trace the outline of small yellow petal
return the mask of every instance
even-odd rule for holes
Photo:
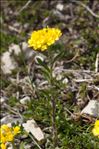
[[[1,149],[6,149],[6,145],[2,143],[1,145]]]
[[[17,127],[13,128],[14,135],[16,135],[16,134],[20,133],[20,127],[19,126],[15,126]]]
[[[96,120],[95,125],[95,126],[99,127],[99,120]]]

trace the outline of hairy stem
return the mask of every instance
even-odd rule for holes
[[[52,74],[53,72],[52,56],[52,54],[49,50],[49,54],[48,52],[49,56],[48,54],[49,60],[50,64],[49,62],[50,68],[50,80],[51,94],[51,101],[52,111],[51,115],[52,123],[52,134],[53,144],[53,148],[55,149],[57,145],[57,133],[56,120],[56,97],[54,95],[53,89],[54,85],[53,82],[54,82]]]
[[[17,149],[15,145],[14,140],[12,142],[13,149]]]
[[[57,145],[57,133],[56,122],[55,118],[56,120],[55,116],[56,118],[55,114],[56,116],[56,100],[52,97],[51,101],[52,105],[52,127],[53,141],[53,147],[54,149]]]

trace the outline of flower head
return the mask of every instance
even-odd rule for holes
[[[14,127],[13,130],[14,136],[19,133],[20,133],[20,127],[18,126]]]
[[[32,32],[30,39],[28,41],[29,47],[33,47],[35,51],[36,50],[45,51],[50,45],[54,44],[56,40],[58,40],[61,35],[62,35],[61,31],[57,28],[51,28],[48,27],[41,29],[37,31]]]
[[[13,141],[15,136],[19,133],[20,133],[20,127],[19,126],[9,127],[9,126],[4,124],[4,125],[1,126],[0,131],[0,137],[1,149],[6,149],[6,143],[8,142],[12,142]]]
[[[95,125],[94,123],[94,128],[92,130],[93,135],[98,137],[99,139],[99,120],[96,120]]]

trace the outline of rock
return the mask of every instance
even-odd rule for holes
[[[29,144],[26,145],[25,143],[24,149],[30,149],[31,147],[31,145]]]
[[[41,128],[37,126],[36,122],[32,119],[33,120],[28,120],[27,122],[22,124],[25,130],[25,131],[29,133],[29,132],[39,141],[43,140],[44,139],[44,135],[41,129],[39,129]]]
[[[7,147],[8,145],[7,149],[14,149],[12,143],[11,142],[7,142]]]
[[[64,78],[62,82],[64,83],[62,84],[66,84],[70,81],[66,78],[65,79]]]
[[[14,44],[12,43],[9,47],[9,52],[12,53],[14,52],[15,55],[19,55],[21,51],[20,46],[16,44]]]
[[[21,119],[17,118],[13,118],[12,116],[8,115],[4,117],[1,119],[1,126],[2,124],[15,123],[20,122],[21,124]]]
[[[4,52],[1,58],[1,68],[4,74],[11,74],[12,70],[14,70],[17,66],[17,64],[14,60],[10,55],[10,52],[6,51],[8,52]]]
[[[25,104],[30,101],[30,97],[28,96],[25,97],[20,100],[21,105],[22,104]]]
[[[56,9],[59,9],[57,10],[62,11],[64,6],[62,6],[64,5],[60,3],[56,5]]]
[[[32,50],[34,49],[29,48],[28,44],[26,42],[22,42],[22,50],[24,53],[26,59],[28,60],[29,59],[34,55],[35,55],[35,51]]]
[[[25,42],[20,43],[22,44],[22,50],[25,51],[28,49],[28,44]]]
[[[11,146],[9,146],[8,149],[13,149],[13,147]]]
[[[0,100],[0,104],[2,104],[7,100],[3,97],[1,97]]]
[[[99,101],[95,100],[90,100],[86,107],[81,111],[81,114],[88,114],[94,117],[99,117]]]

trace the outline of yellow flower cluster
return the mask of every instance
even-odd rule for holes
[[[6,149],[6,143],[8,142],[12,142],[13,141],[15,136],[19,133],[20,133],[20,127],[18,126],[13,127],[9,127],[9,126],[4,124],[4,125],[1,126],[0,131],[0,139],[1,149]]]
[[[96,120],[95,125],[94,123],[94,127],[92,131],[94,135],[95,137],[96,135],[99,139],[99,120]]]
[[[37,31],[32,32],[30,39],[28,41],[29,47],[33,47],[35,51],[36,50],[45,51],[50,45],[54,44],[56,40],[58,40],[61,35],[62,35],[61,31],[57,28],[51,28],[48,27],[41,29]]]

